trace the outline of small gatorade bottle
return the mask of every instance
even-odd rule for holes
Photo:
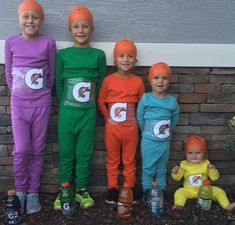
[[[149,192],[148,202],[149,210],[149,214],[154,217],[157,217],[162,218],[164,215],[164,204],[163,193],[161,189],[159,187],[159,183],[157,181],[153,181],[152,183],[152,187]]]
[[[5,210],[4,223],[6,225],[11,225],[20,224],[21,222],[22,217],[21,216],[21,205],[18,197],[15,190],[9,190],[5,206]]]
[[[202,185],[200,187],[198,193],[198,198],[197,202],[199,207],[203,210],[209,211],[211,208],[211,206],[213,195],[211,184],[210,180],[204,180]]]
[[[61,200],[60,198],[61,204],[61,210],[63,215],[68,216],[73,216],[76,212],[76,202],[74,194],[74,192],[71,187],[69,182],[63,182],[61,185]]]
[[[118,199],[117,214],[119,218],[123,219],[127,219],[131,218],[132,214],[132,209],[133,197],[133,193],[131,188],[128,188],[122,187],[119,193]]]

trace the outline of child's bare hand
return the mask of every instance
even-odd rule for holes
[[[208,167],[209,170],[215,170],[216,168],[213,164],[209,164]]]
[[[173,167],[172,172],[172,173],[177,174],[179,170],[179,168],[180,167],[177,166]]]

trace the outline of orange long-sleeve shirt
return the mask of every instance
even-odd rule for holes
[[[101,112],[105,118],[109,118],[109,115],[108,104],[113,103],[119,102],[122,103],[124,102],[129,103],[137,103],[141,98],[145,91],[144,85],[142,79],[136,75],[132,74],[126,77],[125,76],[121,76],[115,73],[108,75],[104,80],[101,87],[98,99],[98,106]]]

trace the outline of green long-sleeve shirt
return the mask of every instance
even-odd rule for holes
[[[63,96],[64,86],[65,79],[70,78],[83,78],[88,79],[96,83],[96,97],[98,93],[101,86],[101,84],[106,73],[106,60],[105,55],[103,51],[99,49],[88,47],[90,48],[82,48],[71,47],[62,49],[57,52],[56,61],[56,90],[57,96],[59,103],[60,103]]]

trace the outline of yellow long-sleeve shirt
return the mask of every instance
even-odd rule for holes
[[[181,161],[179,169],[177,174],[172,173],[172,178],[177,181],[181,180],[182,177],[184,177],[184,187],[197,188],[199,188],[202,184],[205,179],[208,179],[208,177],[213,181],[217,180],[219,177],[219,173],[217,169],[210,170],[208,169],[208,165],[210,164],[209,160],[205,159],[200,163],[198,164],[193,164],[189,162],[186,160]]]

